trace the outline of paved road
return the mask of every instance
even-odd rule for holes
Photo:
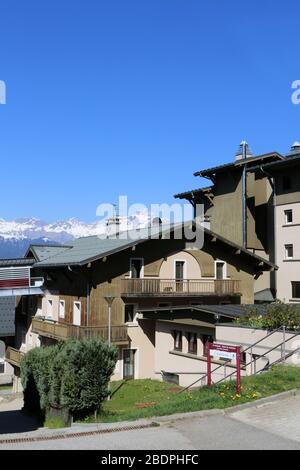
[[[140,430],[123,431],[109,434],[96,435],[85,437],[75,437],[53,441],[7,444],[0,444],[0,449],[110,449],[114,450],[125,449],[151,449],[155,450],[164,449],[174,450],[179,449],[193,450],[208,449],[300,449],[300,396],[295,396],[271,403],[223,415],[217,415],[201,418],[186,419],[166,422],[162,422],[160,427]],[[25,432],[25,435],[41,434],[41,431]],[[0,438],[9,437],[2,434]],[[0,412],[0,422],[2,417]]]

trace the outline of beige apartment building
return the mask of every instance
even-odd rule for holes
[[[277,152],[272,152],[254,157],[246,142],[242,142],[233,162],[195,172],[194,175],[210,181],[210,186],[176,194],[175,198],[188,200],[193,206],[202,205],[204,212],[203,216],[211,230],[238,244],[269,261],[274,262],[274,226],[273,193],[272,182],[266,174],[258,170],[266,164],[281,161],[285,158]],[[255,281],[255,301],[265,301],[270,302],[275,300],[275,281],[273,273],[262,273]]]
[[[272,181],[274,189],[274,196],[273,200],[274,210],[274,217],[275,249],[274,262],[278,265],[279,269],[276,273],[276,286],[277,298],[284,302],[291,303],[300,303],[300,145],[295,143],[292,149],[292,153],[287,156],[284,161],[263,166],[263,170],[268,174]]]

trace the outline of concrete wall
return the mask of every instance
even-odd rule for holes
[[[277,346],[283,341],[284,337],[283,332],[277,332],[267,338],[265,338],[269,332],[261,329],[233,326],[235,325],[216,325],[216,342],[229,345],[240,345],[243,350],[247,348],[258,341],[262,341],[260,343],[252,348],[252,354],[260,356],[267,353],[267,357],[271,363],[281,357],[282,350],[281,346]],[[293,338],[294,333],[286,332],[285,336],[286,340],[291,337],[292,339],[286,343],[285,350],[286,354],[300,347],[300,334]],[[298,365],[300,364],[298,354],[296,354],[286,360],[287,363]],[[265,360],[260,362],[260,369],[268,362]],[[250,349],[247,355],[247,362],[250,362]],[[268,351],[276,346],[275,350],[268,353]],[[248,374],[250,371],[248,367]]]
[[[162,381],[162,371],[175,374],[179,376],[179,385],[184,387],[190,385],[207,373],[207,359],[203,355],[203,343],[201,339],[201,334],[212,335],[214,330],[210,328],[198,327],[166,322],[157,321],[156,329],[155,350],[155,378]],[[189,354],[188,349],[187,332],[196,332],[198,336],[197,343],[197,355]],[[174,342],[172,330],[182,330],[182,353],[174,350]],[[213,374],[213,381],[217,381],[224,377],[224,369],[222,366],[218,371]],[[213,369],[222,363],[219,361],[212,361]],[[204,382],[199,382],[194,386],[206,385],[206,378]],[[227,367],[227,372],[236,369]]]

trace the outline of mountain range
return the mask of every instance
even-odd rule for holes
[[[114,225],[115,219],[102,220],[89,223],[81,221],[75,218],[72,218],[65,221],[59,221],[52,223],[48,223],[36,218],[24,218],[8,221],[0,218],[0,258],[14,258],[24,256],[30,244],[63,244],[73,239],[86,236],[98,235],[102,235],[109,232]],[[146,210],[136,212],[134,215],[126,217],[119,217],[119,230],[126,230],[149,227],[154,217]]]

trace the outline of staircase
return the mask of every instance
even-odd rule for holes
[[[250,360],[242,365],[242,369],[245,370],[247,375],[255,375],[267,371],[273,366],[284,362],[289,358],[300,351],[300,346],[293,349],[289,351],[290,341],[298,337],[300,345],[300,332],[292,333],[283,326],[268,333],[262,338],[244,349],[241,348],[241,353],[245,353],[250,356]],[[282,333],[282,341],[264,351],[264,354],[253,354],[258,345],[263,346],[263,342],[275,335],[277,333]],[[212,381],[215,385],[229,380],[236,375],[236,371],[227,374],[226,367],[231,361],[228,359],[210,371],[213,378],[215,372],[224,368],[224,377],[216,381]],[[208,384],[207,383],[208,374],[205,374],[191,384],[180,391],[180,393],[194,386],[198,383],[200,387]],[[270,352],[271,356],[275,356],[272,361],[270,359]]]

